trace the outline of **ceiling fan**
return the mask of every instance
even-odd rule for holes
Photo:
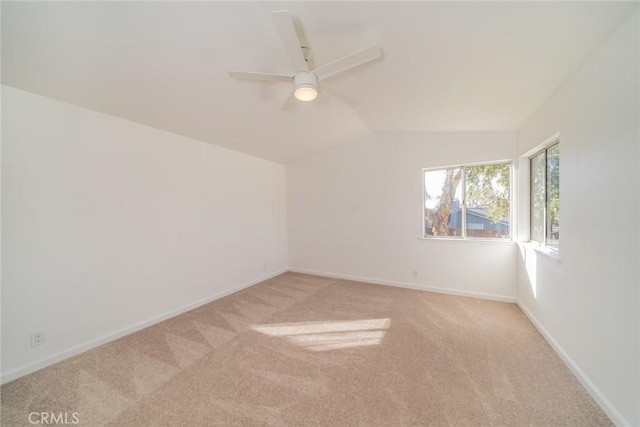
[[[304,52],[308,52],[308,48],[302,46],[298,37],[291,14],[287,10],[271,11],[271,16],[289,57],[294,68],[294,74],[279,74],[237,71],[228,71],[229,76],[235,79],[294,83],[292,93],[281,109],[288,110],[295,104],[295,100],[302,101],[313,101],[317,96],[320,90],[353,105],[351,100],[329,85],[323,80],[380,57],[381,53],[381,47],[375,45],[362,49],[351,54],[310,71],[307,62],[309,58]]]

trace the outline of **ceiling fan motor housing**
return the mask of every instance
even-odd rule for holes
[[[310,72],[299,72],[294,75],[294,94],[297,99],[303,101],[310,101],[314,99],[317,95],[318,80],[315,74]]]

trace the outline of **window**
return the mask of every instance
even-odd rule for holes
[[[511,164],[507,162],[491,164],[455,167],[439,169],[423,169],[424,221],[424,237],[479,238],[510,238],[510,182]]]
[[[560,161],[560,152],[559,141],[556,142],[530,158],[530,240],[544,246],[558,250],[560,233],[559,225],[560,215],[559,175]]]

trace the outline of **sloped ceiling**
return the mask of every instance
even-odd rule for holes
[[[285,164],[373,132],[509,131],[518,129],[571,73],[639,6],[636,2],[179,2],[2,2],[2,80],[4,84]],[[238,81],[228,78],[226,70],[288,73],[293,72],[268,12],[287,8],[295,17],[301,37],[309,43],[315,65],[321,65],[375,43],[381,45],[384,57],[331,79],[331,83],[358,101],[355,110],[325,95],[291,113],[279,110],[292,89],[288,84]]]

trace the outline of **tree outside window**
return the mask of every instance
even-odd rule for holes
[[[560,229],[560,199],[559,186],[560,152],[559,142],[558,141],[530,158],[530,240],[544,246],[557,250],[559,249]]]
[[[485,238],[510,238],[510,178],[511,164],[507,162],[491,164],[459,167],[424,171],[424,237]]]

